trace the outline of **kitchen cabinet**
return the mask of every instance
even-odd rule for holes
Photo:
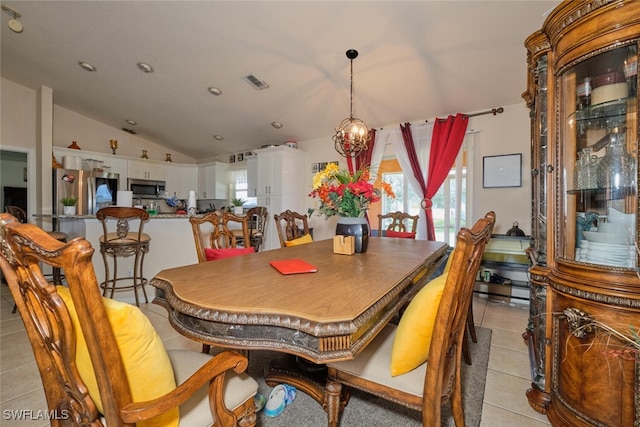
[[[228,190],[229,186],[227,175],[228,164],[221,162],[213,162],[211,163],[201,164],[198,168],[198,198],[203,199],[229,199],[229,194]]]
[[[195,165],[187,165],[174,164],[165,166],[165,173],[166,191],[170,197],[175,194],[179,199],[187,199],[188,197],[189,191],[197,191],[198,183],[198,167]]]
[[[127,164],[128,168],[128,178],[153,180],[160,181],[165,181],[165,173],[166,163],[156,163],[150,160],[141,161],[139,160],[128,160]]]
[[[289,210],[305,214],[305,194],[304,170],[306,163],[306,154],[300,150],[284,146],[279,146],[255,150],[257,179],[255,184],[258,201],[258,206],[266,206],[270,218],[284,211]],[[275,226],[269,226],[266,231],[266,237],[264,245],[264,250],[279,248],[280,246]],[[252,161],[251,157],[247,160]]]
[[[247,185],[248,191],[247,193],[249,197],[258,197],[258,159],[256,155],[251,156],[246,158],[247,174]]]
[[[531,122],[534,199],[532,212],[534,248],[531,252],[531,312],[525,338],[531,347],[533,379],[527,396],[532,407],[548,416],[553,426],[640,426],[640,388],[639,384],[640,346],[633,345],[640,323],[640,279],[638,275],[638,135],[637,56],[640,39],[640,2],[595,2],[577,1],[562,3],[549,14],[541,30],[528,38],[528,86],[524,96],[532,111]]]

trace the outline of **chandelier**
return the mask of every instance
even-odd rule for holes
[[[362,151],[367,149],[368,142],[370,139],[369,131],[366,124],[362,120],[353,117],[353,61],[358,55],[357,50],[351,49],[346,51],[346,55],[350,62],[351,69],[350,76],[351,80],[350,85],[350,114],[349,118],[344,119],[336,129],[336,133],[333,137],[335,148],[338,153],[344,157],[355,157]]]

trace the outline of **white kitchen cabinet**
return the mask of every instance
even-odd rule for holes
[[[284,211],[289,210],[305,214],[305,193],[304,170],[306,162],[306,155],[303,151],[284,146],[255,150],[257,161],[257,183],[258,205],[267,207],[269,218]],[[265,250],[279,248],[280,246],[275,224],[272,220],[266,230]]]
[[[247,191],[248,197],[258,197],[258,159],[256,155],[254,155],[246,158],[247,174],[247,183],[248,189]]]
[[[156,163],[149,160],[144,161],[130,160],[127,163],[128,170],[127,174],[128,178],[143,179],[164,181],[166,179],[165,174],[166,163]]]
[[[189,191],[198,191],[198,167],[194,165],[195,166],[184,166],[180,167],[179,174],[179,183],[177,192],[177,196],[182,199],[187,199],[188,197]]]
[[[181,199],[187,199],[189,191],[197,191],[198,181],[198,169],[197,165],[178,165],[174,164],[165,166],[165,173],[166,191],[171,198],[174,194]]]
[[[198,170],[198,198],[205,199],[228,199],[228,192],[227,163],[219,162],[210,163],[199,165]]]

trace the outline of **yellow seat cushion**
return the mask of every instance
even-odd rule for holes
[[[398,324],[392,349],[390,368],[392,377],[403,374],[416,368],[427,361],[435,319],[445,284],[448,276],[444,274],[431,280],[415,296],[407,307]]]
[[[304,244],[310,243],[314,242],[310,234],[307,234],[303,236],[289,241],[285,241],[286,248],[287,247],[289,247]]]
[[[161,396],[176,388],[174,373],[170,360],[162,342],[149,320],[138,307],[110,299],[103,298],[104,305],[116,339],[123,361],[133,401],[138,402],[150,400]],[[98,389],[97,382],[86,343],[80,327],[78,317],[68,288],[61,286],[56,286],[57,290],[64,302],[70,314],[74,327],[77,342],[76,349],[76,362],[79,373],[99,411],[104,412]],[[146,421],[137,423],[137,427],[158,427],[179,426],[179,409],[175,408],[165,413]]]

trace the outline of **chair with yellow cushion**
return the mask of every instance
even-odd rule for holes
[[[457,427],[465,426],[461,392],[460,367],[462,356],[462,347],[468,309],[482,255],[491,236],[496,214],[490,212],[470,229],[462,228],[458,233],[449,274],[434,279],[418,292],[405,311],[398,326],[388,324],[361,353],[352,360],[328,363],[327,394],[328,426],[338,426],[340,413],[349,402],[350,388],[355,388],[422,412],[422,426],[435,427],[441,426],[441,406],[444,397],[448,397],[451,403],[454,420]]]
[[[387,237],[415,238],[419,217],[418,215],[411,215],[407,213],[396,211],[396,212],[385,214],[378,214],[378,218],[379,222],[378,227],[378,237],[383,237],[383,235]],[[383,223],[385,219],[392,219],[391,223],[383,230]]]
[[[41,376],[49,412],[60,416],[51,425],[87,425],[130,426],[254,426],[256,422],[254,399],[259,384],[244,373],[247,367],[247,358],[233,351],[225,351],[215,356],[189,351],[167,351],[150,322],[138,307],[102,297],[92,263],[93,248],[86,239],[76,238],[67,243],[59,242],[35,225],[18,223],[12,215],[0,214],[0,265],[25,326]],[[44,279],[40,264],[64,268],[68,287],[56,286]]]
[[[274,216],[278,235],[281,246],[283,248],[300,244],[309,243],[313,242],[308,225],[308,217],[306,215],[288,210]]]

